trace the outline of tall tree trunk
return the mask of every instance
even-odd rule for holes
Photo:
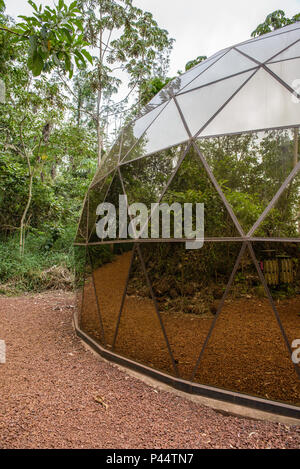
[[[32,197],[33,174],[33,171],[31,171],[31,168],[29,163],[29,186],[27,203],[23,212],[20,224],[20,231],[19,248],[20,254],[22,257],[24,253],[25,241],[25,222],[28,211],[31,203]]]
[[[102,158],[102,149],[103,141],[101,131],[100,119],[100,115],[102,95],[102,73],[103,53],[102,42],[103,36],[103,32],[100,26],[99,37],[99,52],[98,75],[98,82],[97,105],[97,114],[96,118],[97,130],[97,157],[98,167],[100,166]],[[102,11],[100,6],[100,12],[99,10],[100,17],[100,21],[102,21]]]
[[[100,116],[98,112],[97,113],[97,155],[98,167],[100,166],[102,158],[102,147],[103,143],[101,130],[100,121]]]
[[[77,127],[80,127],[81,121],[81,108],[82,104],[81,89],[79,84],[78,96],[77,109]]]
[[[57,172],[57,161],[56,161],[52,164],[51,169],[51,176],[52,180],[55,180]]]
[[[293,163],[293,167],[295,167],[297,165],[298,161],[298,154],[299,136],[299,130],[298,128],[294,128],[294,148]]]

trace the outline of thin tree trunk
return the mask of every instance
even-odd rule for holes
[[[100,121],[100,117],[97,111],[97,151],[98,163],[98,167],[100,166],[102,158],[102,143],[103,145],[101,130]]]
[[[57,173],[57,161],[56,161],[52,164],[51,169],[51,177],[53,181],[55,180]]]
[[[20,254],[22,257],[24,253],[25,241],[25,233],[24,229],[26,217],[31,203],[32,197],[33,174],[31,170],[30,165],[29,163],[29,176],[30,174],[29,185],[28,196],[27,203],[22,216],[20,224],[20,238],[19,242]]]
[[[77,126],[80,127],[81,121],[81,108],[82,104],[81,93],[81,89],[79,84],[78,95],[77,112]]]
[[[297,165],[298,161],[298,153],[299,135],[299,130],[298,128],[294,128],[294,148],[293,163],[293,167],[295,167]]]
[[[103,52],[102,43],[103,35],[102,30],[100,27],[99,38],[99,52],[98,75],[98,84],[97,107],[97,121],[96,119],[97,125],[97,155],[98,167],[100,166],[102,158],[102,150],[103,142],[101,130],[100,119],[100,115],[102,95],[102,88],[101,90],[102,84],[101,82],[102,78],[102,74]],[[102,13],[100,7],[100,22],[102,19]]]

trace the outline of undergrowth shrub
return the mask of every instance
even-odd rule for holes
[[[35,230],[29,233],[26,238],[25,249],[24,255],[20,257],[19,248],[19,240],[17,235],[0,241],[0,293],[11,294],[27,291],[37,292],[49,289],[72,289],[74,286],[74,274],[75,264],[73,242],[76,230],[72,227],[68,227],[64,229],[41,231]]]

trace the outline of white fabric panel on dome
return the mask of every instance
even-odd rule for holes
[[[293,95],[273,77],[269,73],[261,68],[224,108],[206,128],[200,133],[199,138],[203,136],[209,136],[243,132],[261,129],[267,129],[290,126],[300,126],[300,104],[296,104],[293,99]]]
[[[202,62],[185,73],[179,76],[180,80],[180,87],[178,91],[182,90],[187,85],[192,82],[196,78],[207,70],[214,66],[213,64],[214,64],[220,60],[220,56],[216,57],[212,60],[206,60]]]
[[[196,134],[221,107],[245,82],[255,72],[252,70],[218,82],[184,94],[177,96],[177,101],[192,135]]]
[[[167,102],[166,102],[162,104],[135,121],[133,125],[133,133],[134,137],[138,139],[142,136],[145,131],[158,115],[164,108],[167,104]]]
[[[251,60],[247,58],[238,52],[234,50],[230,50],[219,60],[191,83],[185,87],[183,91],[187,91],[217,80],[227,77],[234,74],[242,72],[248,70],[257,66],[257,64]]]
[[[277,61],[291,59],[296,57],[300,57],[300,40],[295,44],[294,44],[291,46],[289,48],[272,59],[271,63]]]
[[[189,137],[186,131],[174,100],[171,100],[153,123],[147,130],[138,143],[141,148],[141,152],[140,156],[145,156],[185,141],[189,139]],[[130,160],[130,154],[125,158]]]
[[[300,58],[296,59],[292,59],[287,61],[270,64],[267,64],[267,67],[271,70],[283,80],[287,84],[294,89],[293,82],[300,79]]]
[[[149,103],[151,105],[158,105],[165,101],[169,97],[171,96],[170,92],[177,93],[190,83],[197,77],[213,64],[219,60],[222,55],[220,52],[200,63],[181,75],[180,75],[173,80],[156,95]],[[226,50],[222,53],[225,54]]]
[[[296,30],[270,37],[266,38],[261,38],[260,40],[237,46],[237,49],[243,52],[252,57],[260,62],[264,62],[272,58],[276,54],[280,52],[298,39],[300,39],[300,29],[296,29]]]

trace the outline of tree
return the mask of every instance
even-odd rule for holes
[[[286,17],[284,10],[276,10],[268,15],[263,23],[259,24],[255,30],[251,34],[252,37],[260,36],[264,34],[268,33],[281,28],[287,25],[292,24],[300,20],[300,13],[296,14],[291,18]]]
[[[82,66],[86,66],[86,61],[92,62],[92,57],[84,47],[89,44],[83,40],[83,28],[81,20],[81,13],[77,5],[77,0],[73,1],[68,7],[63,0],[59,0],[58,5],[53,8],[47,6],[43,9],[41,4],[39,7],[31,0],[27,0],[34,10],[31,17],[20,15],[23,21],[15,26],[10,27],[3,23],[3,14],[0,17],[0,29],[10,34],[14,35],[16,42],[23,41],[28,45],[27,50],[27,64],[34,76],[40,75],[42,71],[49,71],[56,67],[58,67],[72,76],[74,68],[74,60],[78,67]],[[5,6],[4,0],[0,0],[0,13],[3,13]]]
[[[1,75],[6,85],[6,103],[0,106],[0,148],[1,154],[0,177],[0,221],[2,233],[19,230],[20,252],[23,256],[25,241],[25,231],[59,223],[60,218],[66,216],[68,220],[75,222],[81,199],[89,182],[89,177],[94,173],[93,158],[95,151],[92,142],[92,136],[90,130],[65,122],[68,118],[68,97],[64,95],[55,76],[42,74],[40,78],[34,78],[29,70],[26,54],[28,44],[24,41],[14,42],[14,36],[2,30],[0,36]],[[64,192],[66,187],[76,188],[76,192],[68,199]],[[2,22],[6,20],[8,25],[8,21],[3,15]]]
[[[140,99],[140,103],[142,106],[146,106],[153,97],[158,93],[173,79],[171,78],[166,78],[164,79],[159,77],[155,77],[148,80],[144,80],[140,85],[140,89],[139,93]]]
[[[186,63],[185,67],[185,71],[187,71],[198,64],[207,59],[207,56],[198,56],[197,58]]]
[[[145,78],[150,78],[153,70],[163,69],[166,65],[168,53],[173,41],[168,37],[168,32],[159,28],[151,13],[145,12],[133,5],[132,0],[79,0],[78,5],[83,14],[85,38],[97,52],[94,69],[90,72],[90,79],[97,91],[95,118],[97,132],[98,152],[98,164],[102,161],[103,141],[103,100],[108,99],[117,92],[122,82],[120,75],[125,72],[129,79],[130,90],[126,100],[134,90],[138,90],[140,85]]]

